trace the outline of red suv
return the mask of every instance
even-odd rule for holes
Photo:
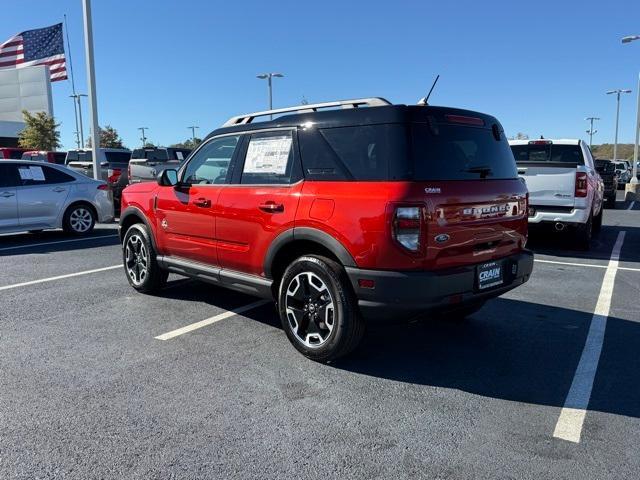
[[[163,286],[170,271],[276,301],[284,330],[297,349],[312,360],[329,361],[350,352],[360,341],[367,320],[415,316],[426,312],[464,317],[479,309],[485,301],[527,282],[533,267],[533,254],[524,248],[527,240],[527,189],[517,173],[515,162],[499,121],[481,113],[443,107],[392,105],[384,99],[372,98],[302,106],[234,117],[207,137],[178,170],[164,170],[156,183],[133,184],[123,191],[120,226],[125,268],[129,283],[140,292],[154,292]],[[263,115],[276,115],[272,121],[252,122]]]

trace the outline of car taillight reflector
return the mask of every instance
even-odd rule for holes
[[[423,216],[422,214],[423,210],[421,207],[416,206],[412,207],[397,207],[394,214],[393,225],[393,237],[402,247],[412,252],[418,252],[421,248],[422,238]]]
[[[486,124],[482,118],[465,116],[459,115],[448,114],[444,116],[448,122],[479,126],[483,126]]]
[[[588,184],[587,173],[583,172],[576,172],[575,189],[575,197],[580,197],[582,198],[587,197],[588,191]]]
[[[105,190],[103,191],[109,190],[109,188],[107,184],[101,184],[99,185],[98,185],[97,189],[100,190]]]

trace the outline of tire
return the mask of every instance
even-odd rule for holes
[[[577,246],[581,249],[586,251],[590,250],[591,245],[591,241],[593,233],[593,214],[591,214],[587,220],[586,224],[578,226],[575,235]]]
[[[292,344],[307,358],[320,362],[329,362],[350,353],[360,342],[364,333],[365,325],[357,306],[357,301],[345,272],[341,265],[330,259],[320,256],[311,255],[300,257],[289,265],[284,274],[279,288],[278,309],[283,328]]]
[[[161,269],[157,262],[156,253],[153,247],[147,227],[143,224],[139,223],[131,226],[127,231],[124,238],[122,247],[123,262],[124,270],[130,285],[136,290],[142,293],[150,294],[159,291],[166,283],[168,276],[168,272]]]
[[[94,228],[96,221],[96,215],[92,207],[85,203],[79,203],[70,206],[66,211],[63,218],[63,230],[68,233],[79,236],[89,234]]]
[[[595,218],[594,216],[593,225],[593,231],[598,234],[601,230],[603,217],[604,208],[601,208],[600,212]]]

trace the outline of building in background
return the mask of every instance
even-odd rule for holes
[[[53,107],[49,67],[44,65],[15,69],[0,70],[0,147],[15,147],[18,143],[18,135],[25,126],[22,111],[26,110],[33,113],[42,111],[53,117]]]

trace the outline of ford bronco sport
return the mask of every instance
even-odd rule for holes
[[[170,271],[254,295],[276,300],[284,331],[297,349],[312,360],[328,361],[349,353],[360,341],[367,320],[409,317],[427,312],[463,317],[479,309],[485,301],[527,282],[533,267],[533,254],[524,248],[527,240],[527,192],[500,124],[493,116],[444,107],[391,105],[385,99],[371,98],[302,106],[234,117],[209,135],[178,170],[166,169],[156,182],[131,185],[123,191],[120,226],[125,270],[129,283],[140,292],[155,292],[163,286]],[[271,121],[253,122],[267,115],[277,116]]]

